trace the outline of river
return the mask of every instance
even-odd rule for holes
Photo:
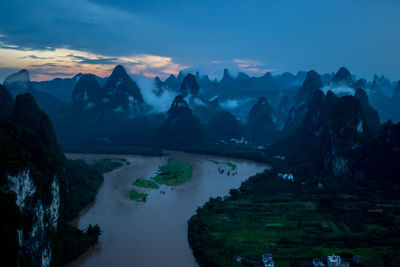
[[[68,266],[136,266],[141,267],[174,266],[197,266],[187,241],[187,221],[195,212],[198,206],[203,205],[210,197],[223,196],[228,194],[230,188],[238,188],[245,179],[267,168],[266,164],[245,160],[172,151],[169,156],[157,157],[117,155],[67,154],[70,159],[86,158],[90,159],[111,158],[124,158],[130,163],[104,175],[105,179],[94,202],[83,210],[80,216],[74,222],[79,228],[84,229],[90,224],[99,224],[103,231],[99,244]],[[128,194],[134,181],[138,178],[151,177],[157,171],[158,167],[166,163],[169,158],[180,161],[190,163],[192,167],[192,178],[184,184],[173,187],[162,186],[158,189],[138,189],[149,194],[146,202],[137,202],[129,199]],[[237,175],[233,176],[219,173],[218,168],[229,170],[228,162],[237,165]],[[215,160],[221,164],[216,163],[209,160]],[[165,191],[164,195],[159,191]]]

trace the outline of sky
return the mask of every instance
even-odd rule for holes
[[[58,77],[70,77],[80,72],[108,76],[116,64],[123,64],[130,73],[149,77],[160,76],[164,78],[183,69],[192,71],[197,70],[214,78],[221,78],[224,67],[234,72],[243,71],[251,75],[260,76],[266,72],[281,73],[287,71],[295,73],[300,70],[315,70],[321,73],[335,73],[339,67],[345,66],[356,76],[371,79],[373,74],[382,74],[393,80],[400,80],[400,1],[396,0],[192,0],[136,0],[132,1],[116,0],[3,0],[0,12],[0,81],[10,74],[20,69],[30,70],[32,80],[46,80]]]

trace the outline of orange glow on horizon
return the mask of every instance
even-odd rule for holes
[[[60,48],[41,50],[27,49],[19,50],[18,46],[6,45],[3,42],[0,46],[0,68],[23,69],[30,71],[32,81],[37,81],[50,80],[56,78],[69,78],[74,76],[79,73],[91,73],[101,77],[106,77],[110,75],[115,65],[120,64],[124,65],[129,73],[137,75],[142,75],[146,77],[153,77],[158,76],[165,78],[171,74],[177,75],[180,70],[188,67],[173,62],[172,58],[154,55],[144,54],[135,55],[128,57],[112,57],[66,48]]]

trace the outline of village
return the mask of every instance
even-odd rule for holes
[[[338,255],[332,254],[332,255],[326,257],[326,264],[322,259],[318,257],[313,259],[311,263],[310,262],[310,266],[317,267],[349,267],[350,263],[346,261],[343,261],[341,257]],[[257,266],[268,267],[274,267],[275,265],[273,254],[269,252],[268,252],[261,255],[261,259],[262,263],[256,263]],[[352,257],[352,260],[357,263],[361,263],[361,257],[357,255],[356,255]],[[239,256],[235,258],[237,262],[241,262],[245,260],[244,257]],[[307,266],[309,266],[308,263]]]

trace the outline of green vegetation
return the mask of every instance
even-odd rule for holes
[[[75,228],[67,224],[62,226],[62,231],[56,231],[52,228],[51,234],[53,242],[52,245],[52,250],[56,257],[57,261],[61,266],[77,258],[89,248],[93,246],[97,243],[100,236],[102,232],[100,228],[97,224],[93,226],[89,225],[87,229],[84,231]]]
[[[173,161],[175,160],[169,160],[167,164],[160,167],[159,172],[155,177],[151,178],[154,179],[157,183],[162,184],[169,186],[173,186],[185,183],[187,181],[191,178],[191,165],[183,162]]]
[[[115,158],[109,159],[111,158],[107,158],[103,159],[95,160],[89,164],[95,169],[104,174],[105,173],[110,172],[128,163],[126,159],[121,158],[113,159]]]
[[[160,188],[159,187],[159,185],[153,181],[151,180],[142,179],[139,178],[132,184],[139,187],[147,188],[156,189]]]
[[[237,165],[236,165],[232,163],[228,162],[229,163],[225,163],[232,169],[230,170],[236,170],[237,169]]]
[[[296,176],[296,181],[292,182],[277,178],[277,171],[270,170],[255,176],[244,182],[239,190],[232,189],[228,198],[212,198],[202,207],[196,213],[189,221],[188,239],[197,261],[203,266],[230,266],[253,265],[261,260],[261,254],[272,251],[276,266],[298,266],[305,263],[309,264],[314,257],[325,258],[334,252],[356,266],[400,266],[400,234],[400,203],[399,186],[380,182],[356,183],[346,178],[321,177],[310,179],[304,184],[304,179]],[[362,264],[356,265],[352,260],[352,255],[359,255],[363,260]],[[242,256],[244,260],[241,264],[235,261],[236,256]],[[323,182],[323,190],[317,187],[318,182]]]
[[[207,160],[215,164],[219,165],[220,163],[218,161],[212,160]]]
[[[139,192],[134,189],[131,189],[130,193],[129,191],[129,198],[132,200],[141,201],[145,202],[147,199],[148,195],[147,193],[143,193]]]

